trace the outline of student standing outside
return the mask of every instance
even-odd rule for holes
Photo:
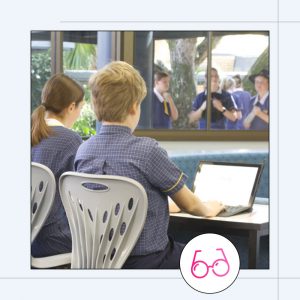
[[[244,90],[243,87],[241,76],[238,74],[237,74],[233,76],[233,78],[235,81],[235,88],[233,92],[233,95],[237,97],[239,99],[240,105],[240,109],[242,118],[238,120],[238,128],[239,130],[243,130],[245,129],[243,123],[245,118],[249,113],[250,106],[251,94],[247,91]]]
[[[229,93],[234,104],[235,110],[236,110],[237,120],[233,122],[231,120],[227,119],[225,121],[225,128],[228,130],[238,130],[238,123],[241,118],[242,120],[242,114],[241,109],[242,107],[240,99],[237,95],[234,94],[235,84],[235,80],[231,77],[227,77],[223,79],[221,89]]]
[[[154,74],[154,85],[152,103],[152,118],[153,122],[152,124],[153,128],[169,129],[172,128],[172,121],[176,121],[178,118],[178,111],[172,98],[170,94],[168,93],[169,89],[170,77],[168,73],[159,71]]]
[[[269,74],[268,70],[263,69],[262,71],[257,74],[250,76],[249,78],[254,84],[257,95],[251,98],[250,105],[251,111],[245,119],[243,124],[246,129],[253,130],[268,130],[269,126]]]
[[[211,97],[212,101],[211,124],[211,129],[225,129],[225,122],[227,118],[229,120],[234,123],[237,119],[236,109],[232,100],[230,94],[220,88],[220,80],[218,72],[215,68],[211,68]],[[207,101],[207,90],[204,91],[197,95],[192,104],[192,111],[189,115],[189,123],[193,123],[198,121],[198,129],[207,129],[207,119],[206,113]],[[207,73],[205,76],[207,82]]]

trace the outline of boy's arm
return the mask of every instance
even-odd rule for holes
[[[212,99],[212,101],[214,108],[223,113],[224,116],[231,121],[234,122],[237,120],[237,114],[235,108],[231,109],[232,110],[227,110],[223,105],[221,101],[217,99]]]
[[[206,109],[206,101],[204,101],[200,107],[195,111],[190,112],[188,116],[189,120],[189,122],[190,124],[195,122],[201,119],[203,113]]]
[[[181,211],[181,210],[176,204],[169,196],[168,198],[169,212],[172,213],[176,213]]]
[[[168,100],[170,107],[170,112],[172,121],[176,121],[178,118],[178,111],[176,106],[170,94],[166,93],[165,92],[164,97]]]
[[[174,200],[174,201],[177,206],[182,210],[193,215],[209,217],[213,217],[215,216],[224,209],[224,205],[217,201],[212,201],[205,203],[204,203],[190,190],[184,185],[180,190],[170,197]]]
[[[262,111],[259,107],[255,106],[254,105],[253,111],[255,115],[264,121],[264,122],[269,123],[269,116],[266,112]]]

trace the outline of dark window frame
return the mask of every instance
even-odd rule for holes
[[[137,136],[144,136],[154,138],[161,141],[269,141],[269,133],[270,129],[266,131],[254,131],[242,130],[238,131],[220,130],[204,130],[192,129],[184,130],[173,129],[169,130],[147,129],[136,129],[134,133]],[[52,74],[62,72],[63,31],[51,31],[51,56]],[[121,31],[121,44],[119,56],[121,60],[127,61],[127,62],[134,65],[134,54],[135,32],[139,31]],[[228,34],[233,32],[242,34],[249,33],[253,34],[258,33],[263,34],[267,34],[269,38],[269,46],[270,44],[270,31],[225,31],[215,30],[213,31],[203,31],[206,32]],[[164,39],[168,38],[168,34],[173,36],[173,38],[177,37],[178,31],[160,31],[155,33],[157,38]],[[208,62],[208,67],[211,66],[211,57]],[[193,35],[196,31],[189,31]],[[154,62],[153,61],[152,67],[153,69]],[[209,98],[207,102],[211,102]]]
[[[261,131],[243,130],[219,130],[209,129],[205,130],[193,129],[173,129],[169,130],[157,129],[136,129],[134,134],[137,136],[144,136],[156,139],[162,141],[269,141],[270,125],[268,130]],[[225,35],[233,32],[237,34],[258,34],[267,35],[269,38],[269,46],[270,44],[270,31],[251,31],[247,30],[243,31],[227,31],[215,30],[213,31],[191,31],[187,32],[192,36],[196,36],[200,33],[207,33],[208,37],[208,59],[207,68],[211,68],[211,56],[212,52],[211,45],[214,33]],[[158,32],[153,32],[153,36],[158,39],[179,38],[179,31],[162,31]],[[208,113],[207,127],[210,127],[210,117]],[[125,45],[128,47],[132,46],[132,52],[134,52],[134,40],[131,45]],[[208,102],[211,105],[210,93],[208,92]],[[208,72],[208,82],[210,77],[210,72]],[[208,84],[208,91],[210,90],[210,84]],[[135,61],[130,61],[132,65]],[[153,70],[154,63],[153,61],[152,68]],[[268,63],[270,67],[270,61]]]

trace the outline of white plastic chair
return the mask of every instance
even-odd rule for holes
[[[54,201],[55,196],[56,186],[55,178],[51,170],[47,167],[41,164],[32,162],[31,165],[31,243],[34,241],[45,222],[49,214]],[[60,254],[46,257],[37,258],[31,256],[31,266],[37,268],[49,268],[64,265],[70,264],[71,260],[71,253],[64,254]]]
[[[61,198],[67,214],[72,236],[72,253],[71,268],[102,269],[121,268],[130,254],[137,241],[144,226],[147,213],[148,203],[146,192],[142,186],[134,180],[126,177],[105,175],[94,175],[72,172],[67,172],[61,175],[59,183],[59,187]]]

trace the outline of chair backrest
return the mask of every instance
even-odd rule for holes
[[[47,167],[41,164],[32,162],[31,165],[31,242],[33,242],[43,225],[47,218],[49,214],[54,201],[56,186],[55,178],[51,170]]]
[[[107,268],[121,268],[130,254],[137,241],[144,226],[147,213],[148,203],[147,195],[143,187],[139,183],[132,179],[126,177],[105,175],[94,175],[72,172],[66,172],[60,177],[59,186],[62,201],[65,208],[71,231],[72,239],[72,253],[71,268],[78,268],[96,269]]]

